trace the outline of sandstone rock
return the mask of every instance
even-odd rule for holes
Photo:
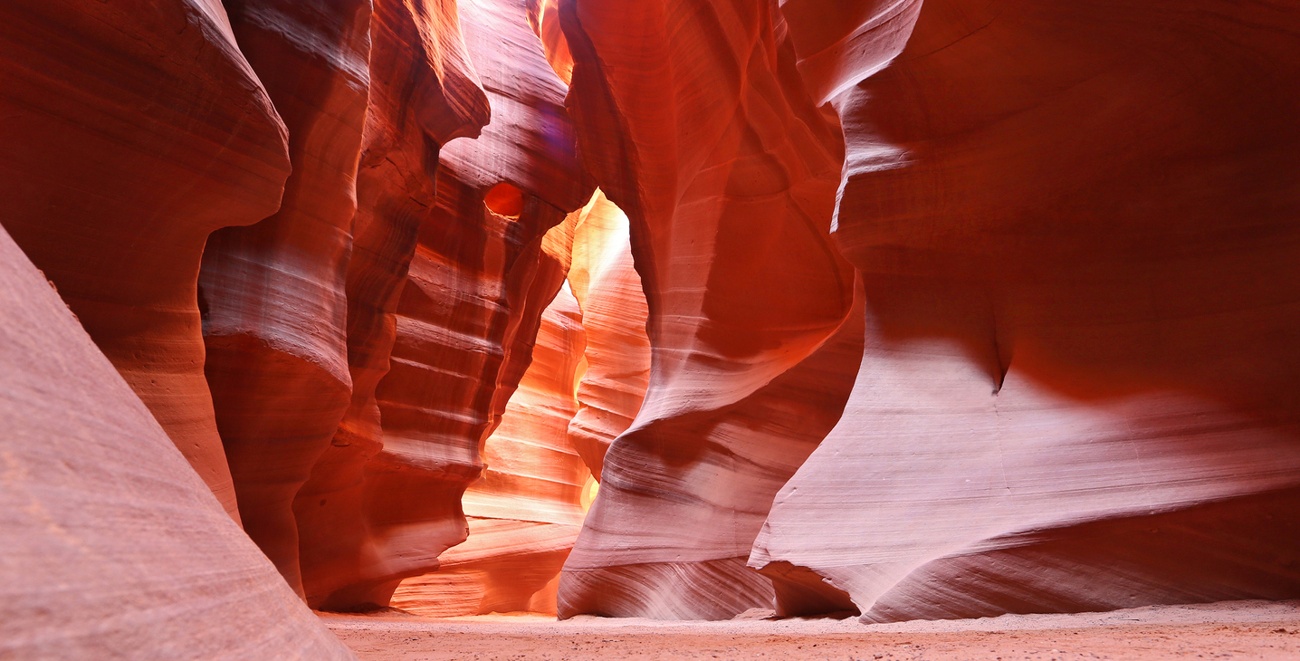
[[[336,609],[385,604],[401,579],[436,569],[438,553],[466,538],[466,522],[460,506],[461,493],[481,473],[480,447],[497,423],[527,365],[542,312],[559,289],[568,267],[569,246],[550,252],[543,251],[543,235],[589,198],[593,188],[583,175],[563,107],[564,86],[548,65],[522,0],[466,2],[461,15],[467,48],[492,107],[492,121],[475,141],[456,141],[440,149],[433,205],[413,230],[416,244],[396,310],[391,369],[381,377],[375,391],[382,423],[382,450],[356,431],[371,433],[375,428],[346,419],[334,442],[360,445],[341,453],[368,457],[360,485],[364,525],[360,535],[349,535],[342,557],[358,557],[359,571],[342,571],[322,561],[320,588],[308,588],[309,601]],[[295,507],[299,513],[319,507],[321,490],[309,484]],[[323,547],[341,546],[329,540],[333,516],[304,515],[318,521]]]
[[[0,142],[5,146],[0,161],[0,222],[54,283],[93,338],[156,417],[171,438],[232,515],[238,517],[229,471],[217,431],[203,367],[204,355],[196,288],[202,250],[209,234],[220,227],[251,224],[276,212],[290,167],[286,156],[285,129],[255,74],[238,50],[220,4],[193,0],[163,0],[98,3],[69,0],[15,0],[0,7],[0,65],[5,81],[0,87]]]
[[[578,407],[575,393],[583,352],[583,334],[577,302],[565,285],[543,314],[531,363],[510,400],[499,425],[485,443],[483,476],[467,488],[462,502],[469,529],[467,540],[440,555],[438,572],[405,580],[394,596],[392,606],[422,615],[449,616],[522,611],[555,614],[557,576],[578,534],[585,512],[581,505],[582,491],[592,476],[571,445],[567,429]]]
[[[275,569],[234,523],[130,387],[97,348],[50,286],[4,231],[0,229],[0,429],[0,465],[0,526],[5,540],[0,567],[0,655],[6,658],[81,659],[353,658],[281,580]]]
[[[862,273],[867,295],[868,350],[842,422],[780,492],[750,562],[781,569],[793,584],[781,609],[794,613],[842,607],[848,598],[871,621],[1110,609],[1136,605],[1300,595],[1300,540],[1292,517],[1300,487],[1300,394],[1293,382],[1300,365],[1300,282],[1293,276],[1300,253],[1298,142],[1300,14],[1282,6],[1215,1],[1145,3],[927,0],[901,56],[836,99],[850,154],[836,226],[840,245]]]
[[[568,281],[581,309],[581,322],[585,338],[584,365],[577,391],[578,408],[569,425],[570,442],[598,481],[605,455],[611,442],[631,425],[644,400],[650,369],[650,347],[646,331],[648,311],[640,278],[633,265],[627,216],[598,191],[591,201],[581,212],[575,230],[572,261]]]
[[[577,123],[583,155],[602,189],[631,219],[632,250],[647,297],[652,364],[648,393],[633,424],[612,444],[603,466],[601,491],[561,578],[559,616],[582,613],[669,618],[725,618],[772,602],[770,582],[745,567],[745,559],[776,491],[835,422],[853,376],[860,329],[842,325],[854,298],[851,270],[830,244],[828,229],[842,157],[833,113],[816,108],[798,77],[795,59],[771,5],[685,0],[674,2],[561,2],[560,20],[575,64],[568,103]]]
[[[304,586],[309,604],[343,609],[387,599],[370,595],[376,575],[387,584],[389,559],[374,541],[364,483],[368,461],[380,451],[381,437],[375,387],[387,372],[394,339],[397,304],[416,245],[416,231],[434,203],[434,180],[439,147],[456,138],[476,136],[489,117],[487,101],[465,51],[454,1],[410,3],[378,0],[371,21],[370,90],[361,161],[357,177],[357,212],[352,225],[352,247],[346,275],[348,366],[352,384],[351,401],[335,435],[294,502]]]
[[[300,592],[299,541],[291,504],[337,428],[350,398],[351,383],[347,365],[345,275],[356,198],[355,181],[369,86],[370,1],[227,0],[227,7],[241,50],[257,72],[288,129],[292,171],[279,212],[252,226],[221,229],[209,237],[199,281],[207,355],[205,368],[246,531],[282,572],[289,584]]]

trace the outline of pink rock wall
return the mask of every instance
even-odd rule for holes
[[[276,211],[289,170],[284,126],[255,74],[238,48],[220,4],[183,0],[88,3],[75,0],[15,1],[0,7],[0,65],[5,81],[0,88],[0,141],[3,145],[0,224],[57,286],[84,326],[231,514],[238,517],[229,469],[217,431],[209,389],[203,375],[204,351],[195,288],[207,235],[221,227],[255,223]]]
[[[95,345],[44,277],[0,228],[0,444],[0,524],[5,540],[0,566],[0,656],[8,658],[73,659],[140,659],[285,658],[348,659],[353,657],[284,584],[275,569],[239,529],[129,385]]]
[[[848,599],[872,621],[1082,610],[1249,597],[1276,598],[1300,593],[1294,510],[1300,478],[1300,432],[1294,375],[1300,365],[1300,289],[1294,274],[1298,245],[1296,87],[1300,16],[1277,4],[972,2],[930,0],[921,7],[913,33],[895,62],[837,97],[849,151],[836,237],[866,283],[868,340],[863,365],[843,420],[779,494],[750,562],[812,570],[782,606],[788,612],[834,609]]]
[[[841,327],[854,298],[851,270],[836,254],[827,233],[842,156],[833,114],[815,107],[798,78],[794,56],[772,6],[684,1],[664,3],[614,2],[561,2],[559,17],[575,62],[568,104],[577,124],[582,153],[602,189],[631,219],[632,249],[647,297],[652,364],[648,392],[633,424],[611,446],[603,467],[601,492],[565,569],[560,586],[560,617],[588,613],[676,618],[724,618],[771,602],[771,584],[744,564],[775,492],[839,417],[837,405],[850,389],[857,338],[852,326],[828,343]]]
[[[297,528],[292,503],[336,429],[350,398],[351,385],[347,362],[345,277],[356,205],[355,181],[369,89],[370,1],[306,2],[283,0],[230,0],[227,4],[236,38],[289,129],[289,150],[292,167],[279,212],[252,226],[221,229],[208,238],[199,284],[206,350],[205,373],[211,388],[217,422],[234,481],[244,527],[297,591],[302,592]]]

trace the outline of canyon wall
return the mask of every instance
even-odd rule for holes
[[[648,303],[647,331],[652,358],[648,390],[634,421],[610,446],[601,471],[601,490],[562,575],[559,616],[583,613],[674,618],[724,618],[772,602],[771,584],[744,564],[775,493],[833,424],[851,383],[861,331],[857,320],[844,325],[854,298],[853,273],[831,245],[828,230],[843,155],[833,112],[815,107],[798,78],[793,50],[779,29],[775,6],[691,0],[661,3],[622,2],[560,3],[559,15],[574,66],[569,101],[584,159],[604,192],[630,219],[632,249]]]
[[[5,534],[25,544],[0,564],[22,610],[13,648],[66,656],[146,636],[150,652],[272,649],[311,657],[340,653],[300,604],[345,611],[397,604],[433,614],[521,611],[716,620],[774,606],[780,615],[857,611],[867,621],[1109,609],[1147,604],[1300,596],[1300,389],[1300,237],[1299,12],[1281,4],[1205,0],[866,0],[231,0],[13,1],[0,8],[0,265],[6,424]],[[104,622],[108,593],[132,593],[128,621],[97,642],[70,621]],[[38,267],[103,354],[96,352],[42,282]],[[159,630],[138,634],[140,612],[158,603]]]
[[[277,658],[347,659],[353,656],[328,632],[279,577],[274,567],[239,529],[130,386],[96,346],[44,277],[0,228],[0,376],[0,464],[0,524],[5,542],[0,564],[0,656],[10,658],[71,659],[179,659],[260,658],[273,649]]]
[[[346,412],[293,503],[304,592],[309,603],[319,607],[351,608],[386,599],[372,595],[375,583],[391,584],[389,562],[370,522],[374,514],[366,499],[367,466],[383,447],[376,388],[388,371],[396,332],[397,307],[416,248],[416,237],[422,223],[427,223],[436,197],[435,182],[440,148],[456,138],[475,138],[491,116],[487,100],[466,52],[455,3],[449,0],[414,4],[391,0],[375,1],[370,24],[370,92],[356,181],[357,210],[351,225],[352,244],[345,277],[347,359],[352,390]]]
[[[867,349],[843,420],[778,495],[750,562],[791,584],[779,610],[792,614],[854,606],[870,621],[983,616],[1012,612],[1103,610],[1148,604],[1300,595],[1300,538],[1294,513],[1300,486],[1300,418],[1294,378],[1300,368],[1300,243],[1297,129],[1300,14],[1278,5],[1219,2],[973,2],[926,0],[904,48],[900,29],[872,40],[898,59],[835,97],[849,151],[836,227],[837,242],[861,272],[866,291]]]
[[[468,522],[468,539],[440,555],[438,572],[405,580],[392,599],[392,606],[421,615],[450,616],[523,611],[554,614],[558,574],[583,522],[582,492],[591,474],[570,443],[568,427],[577,409],[576,388],[583,357],[584,336],[577,301],[565,285],[543,313],[531,362],[503,413],[499,427],[487,438],[481,458],[485,466],[481,477],[467,488],[461,503]]]
[[[355,181],[369,89],[370,1],[228,0],[226,4],[239,46],[259,76],[289,132],[289,152],[292,168],[278,212],[253,226],[225,228],[210,235],[204,254],[198,289],[206,350],[205,370],[245,530],[280,569],[291,586],[302,592],[297,529],[292,503],[334,433],[350,399],[351,383],[347,365],[345,276],[356,204]]]
[[[387,296],[384,346],[375,345],[373,357],[389,347],[388,371],[366,365],[376,408],[354,394],[352,407],[368,421],[359,426],[350,413],[334,443],[343,448],[325,460],[351,473],[352,486],[341,508],[360,507],[360,534],[349,534],[342,573],[337,562],[321,562],[319,577],[307,591],[310,602],[334,609],[386,604],[401,579],[437,569],[439,553],[465,540],[468,531],[460,495],[482,472],[480,449],[497,424],[529,361],[542,313],[561,287],[568,265],[572,227],[553,238],[563,245],[545,251],[544,236],[589,199],[593,188],[582,171],[563,109],[564,85],[550,68],[523,2],[486,0],[460,3],[465,47],[491,108],[491,120],[476,139],[450,142],[437,151],[437,172],[428,206],[402,239],[412,241],[403,282]],[[303,541],[304,554],[315,553],[316,543],[335,547],[328,495],[309,483],[296,507],[319,523],[312,542]]]
[[[232,480],[218,431],[204,368],[204,347],[195,288],[207,235],[222,227],[252,224],[276,212],[290,168],[285,128],[263,86],[237,46],[224,10],[218,3],[197,0],[131,1],[109,4],[67,0],[19,0],[0,7],[1,124],[0,223],[55,285],[88,331],[233,517],[238,517]]]

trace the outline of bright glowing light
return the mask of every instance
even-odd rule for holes
[[[599,483],[595,480],[593,476],[588,476],[580,496],[580,504],[584,512],[587,512],[596,498],[599,490]]]

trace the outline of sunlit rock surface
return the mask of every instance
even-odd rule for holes
[[[907,44],[893,64],[835,98],[847,140],[848,164],[835,235],[866,283],[867,344],[861,370],[843,420],[779,494],[750,563],[784,569],[793,577],[785,612],[830,610],[850,601],[871,621],[980,616],[1011,612],[1103,610],[1136,605],[1300,595],[1300,538],[1294,513],[1300,493],[1300,392],[1293,383],[1300,366],[1300,191],[1297,187],[1300,14],[1285,5],[1220,2],[974,2],[926,0]]]
[[[201,255],[209,234],[220,227],[253,224],[277,211],[288,170],[285,129],[261,84],[240,51],[220,3],[195,0],[88,2],[77,0],[14,0],[0,5],[0,145],[0,224],[56,285],[81,322],[233,517],[238,516],[230,474],[214,419],[211,397],[203,373],[204,353],[196,291]]]
[[[40,659],[180,659],[259,658],[346,659],[353,656],[327,631],[281,579],[275,569],[232,520],[133,391],[95,345],[38,270],[0,228],[0,429],[0,526],[5,544],[0,562],[0,657]]]
[[[868,621],[1110,609],[1148,604],[1300,596],[1300,279],[1300,87],[1300,11],[1280,2],[1043,0],[228,0],[12,0],[0,7],[0,222],[45,277],[0,240],[0,414],[3,595],[0,657],[327,656],[338,653],[300,605],[351,611],[396,603],[430,615],[504,611],[716,619],[774,605],[780,615],[857,611]],[[263,560],[217,503],[256,541],[281,572]],[[217,497],[208,499],[163,433]]]
[[[480,446],[495,427],[528,363],[542,312],[560,288],[567,270],[571,231],[563,235],[563,249],[543,251],[543,234],[585,203],[594,188],[583,175],[562,105],[565,87],[548,64],[522,1],[461,2],[461,20],[467,49],[492,108],[492,119],[477,139],[451,142],[440,149],[433,203],[412,231],[416,245],[396,303],[390,367],[375,387],[381,446],[367,445],[376,428],[360,426],[349,416],[334,443],[359,444],[364,447],[333,453],[354,465],[357,456],[367,455],[361,486],[364,532],[359,538],[360,572],[337,577],[322,564],[322,589],[309,588],[309,600],[332,608],[385,605],[400,579],[437,569],[439,553],[466,538],[466,523],[460,504],[462,491],[480,475]],[[311,486],[298,500],[298,511],[324,507]],[[323,538],[331,520],[321,517]]]
[[[650,344],[646,335],[647,305],[640,278],[635,270],[630,249],[628,217],[597,190],[596,196],[579,212],[574,236],[572,262],[567,281],[579,305],[584,336],[583,363],[576,395],[578,408],[569,425],[570,441],[596,479],[600,479],[604,456],[611,442],[631,425],[644,400],[650,369]]]
[[[352,386],[351,400],[336,432],[294,502],[304,588],[309,604],[320,607],[347,608],[386,602],[385,586],[395,583],[389,557],[371,525],[375,512],[366,497],[366,466],[381,449],[380,414],[374,391],[387,371],[395,337],[397,305],[416,246],[416,235],[421,223],[430,222],[439,147],[456,138],[473,138],[490,118],[488,104],[465,50],[454,1],[448,0],[413,5],[395,0],[378,0],[370,24],[370,93],[356,185],[357,211],[352,223],[352,242],[345,280],[348,366]]]
[[[505,410],[500,424],[485,443],[483,476],[467,488],[462,502],[469,528],[467,540],[441,554],[439,572],[405,580],[394,596],[392,606],[422,615],[446,616],[525,611],[554,614],[559,572],[583,522],[582,493],[591,475],[570,443],[568,428],[577,408],[575,392],[583,358],[583,334],[577,302],[566,285],[543,313],[530,365]]]
[[[835,422],[854,375],[860,329],[844,324],[854,297],[852,270],[838,256],[827,235],[843,155],[833,112],[815,107],[798,78],[794,56],[771,5],[686,0],[678,2],[573,2],[560,4],[560,19],[574,63],[569,101],[584,158],[604,193],[630,218],[632,249],[646,294],[652,365],[647,396],[630,428],[612,443],[603,466],[601,491],[561,577],[559,616],[583,613],[670,618],[726,618],[773,601],[770,582],[744,565],[774,494]]]
[[[205,368],[245,530],[280,569],[291,586],[300,591],[299,542],[291,504],[337,428],[349,401],[351,385],[347,362],[345,276],[356,204],[355,180],[369,89],[370,1],[228,0],[227,6],[238,45],[257,72],[288,129],[292,169],[279,212],[255,225],[218,230],[208,240],[200,276],[199,295],[207,354]]]

